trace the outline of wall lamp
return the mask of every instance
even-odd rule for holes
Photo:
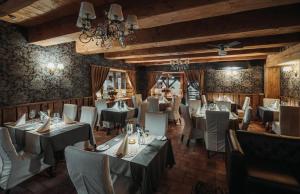
[[[54,74],[55,72],[62,71],[64,69],[64,65],[60,63],[55,64],[53,63],[48,63],[46,66],[50,73],[50,74]]]

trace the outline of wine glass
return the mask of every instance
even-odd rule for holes
[[[54,122],[57,123],[59,122],[60,118],[60,114],[58,113],[54,113],[53,115],[54,119]]]
[[[32,120],[36,117],[36,110],[32,109],[34,110],[30,110],[29,115],[28,115],[31,121]]]

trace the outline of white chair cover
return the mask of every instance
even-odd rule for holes
[[[251,121],[252,112],[252,108],[249,106],[247,106],[245,110],[245,114],[244,114],[240,129],[243,130],[247,130],[249,125]]]
[[[190,114],[194,114],[199,110],[197,109],[201,108],[201,100],[189,100],[188,104],[189,106],[189,110]]]
[[[155,97],[151,96],[147,98],[147,102],[149,103],[148,107],[148,111],[146,112],[159,112],[159,99]]]
[[[187,106],[182,104],[180,105],[181,115],[184,120],[184,127],[182,133],[183,137],[187,138],[188,140],[193,139],[202,139],[204,135],[204,131],[202,127],[202,129],[195,129],[193,126],[192,120],[189,111],[189,106]]]
[[[132,100],[134,108],[138,108],[142,102],[142,95],[140,94],[136,94],[132,96]]]
[[[250,97],[245,97],[244,103],[242,109],[243,111],[247,110],[245,109],[250,106]]]
[[[145,127],[145,113],[147,112],[149,103],[147,102],[142,102],[140,106],[139,105],[138,118],[138,123],[141,127]]]
[[[72,120],[74,121],[76,119],[77,113],[77,105],[73,104],[64,104],[63,115],[65,114],[66,115]]]
[[[97,120],[97,126],[100,126],[100,122],[101,114],[102,110],[106,109],[107,107],[106,99],[100,99],[95,101],[95,105],[97,110],[98,119]]]
[[[147,112],[145,118],[145,130],[148,130],[149,132],[149,134],[157,136],[164,136],[166,135],[166,131],[168,127],[168,123],[167,114],[165,113],[161,113],[159,112],[155,113],[151,113]]]
[[[181,102],[181,98],[178,96],[174,96],[173,98],[172,105],[171,109],[167,109],[168,113],[168,120],[173,120],[178,121],[176,120],[180,119],[179,107],[180,107]]]
[[[129,187],[131,183],[131,179],[115,175],[110,173],[110,167],[109,160],[108,156],[100,153],[90,152],[80,150],[72,146],[68,146],[65,150],[65,155],[68,172],[73,184],[75,187],[78,194],[125,194],[129,193]]]
[[[203,105],[207,105],[207,100],[205,95],[202,95],[201,97],[202,103]]]
[[[43,160],[42,156],[25,153],[23,155],[19,155],[16,151],[13,145],[7,128],[0,128],[0,187],[5,190],[7,190],[12,188],[36,174],[50,166],[43,164]]]
[[[222,107],[226,107],[227,110],[231,111],[231,102],[227,101],[218,101],[214,102],[216,103],[220,110],[221,110]]]
[[[275,103],[279,104],[280,103],[280,99],[266,98],[264,98],[263,101],[263,106],[266,107],[273,107],[271,106]]]
[[[206,129],[204,132],[204,137],[206,149],[209,151],[221,152],[225,152],[225,136],[227,129],[228,131],[229,123],[229,112],[217,111],[208,111],[207,109],[206,114]]]

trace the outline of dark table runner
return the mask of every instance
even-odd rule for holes
[[[175,160],[172,147],[171,140],[161,141],[155,139],[148,145],[137,155],[130,161],[128,161],[118,158],[110,156],[111,165],[120,166],[126,166],[121,170],[123,175],[130,174],[134,181],[141,189],[141,194],[150,194],[155,192],[158,187],[161,176],[166,168],[175,165]],[[110,147],[118,143],[112,139],[105,144],[110,144]],[[115,138],[122,138],[125,136],[122,134]],[[128,173],[128,169],[131,171]]]
[[[68,146],[83,141],[90,141],[91,145],[95,144],[91,128],[89,124],[79,123],[81,124],[70,125],[58,130],[51,131],[51,133],[39,134],[35,135],[39,136],[41,149],[44,156],[44,163],[52,166],[56,165],[56,161],[55,152],[62,151]],[[20,149],[24,148],[25,144],[25,138],[26,132],[24,129],[16,127],[10,128],[14,131],[15,139],[16,143]]]
[[[130,111],[134,111],[134,117],[137,117],[138,110],[137,108],[133,110],[123,111],[119,111],[111,109],[113,108],[109,108],[101,111],[101,113],[100,122],[105,121],[107,121],[113,123],[118,124],[121,126],[119,127],[124,127],[126,124],[126,120],[128,116],[128,112]]]

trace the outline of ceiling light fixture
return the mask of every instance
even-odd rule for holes
[[[126,21],[123,16],[122,7],[118,4],[111,4],[109,11],[105,11],[105,21],[94,26],[92,24],[92,20],[96,20],[96,16],[93,4],[88,2],[81,2],[80,10],[76,25],[78,27],[81,29],[81,33],[79,36],[79,40],[83,43],[88,43],[92,41],[96,41],[96,45],[108,49],[112,47],[114,41],[118,41],[122,48],[126,47],[126,37],[130,37],[133,38],[133,36],[128,36],[133,34],[135,30],[139,29],[138,21],[137,16],[133,15],[128,15]]]

